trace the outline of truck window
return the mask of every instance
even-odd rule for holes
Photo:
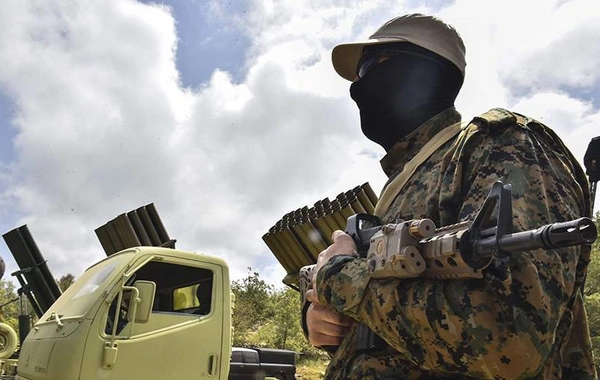
[[[115,260],[108,263],[103,267],[101,267],[91,275],[89,279],[82,285],[78,292],[74,295],[72,299],[73,301],[77,299],[88,295],[96,291],[99,287],[109,276],[112,273],[119,263],[120,262]]]
[[[178,312],[184,312],[202,315],[206,315],[210,313],[212,294],[212,271],[210,276],[203,279],[200,283],[175,289],[174,288],[172,296],[173,302],[173,311]]]
[[[206,269],[156,261],[151,261],[139,270],[136,274],[136,280],[149,280],[155,282],[157,287],[156,295],[154,303],[153,312],[168,312],[207,315],[211,311],[213,271]]]
[[[81,316],[88,312],[98,299],[98,294],[105,290],[122,272],[131,256],[126,253],[124,253],[107,259],[90,268],[68,289],[63,294],[52,306],[48,313],[55,312],[60,315],[61,318]],[[48,317],[40,319],[46,321]]]
[[[134,281],[141,280],[152,281],[156,283],[156,293],[152,313],[161,312],[202,315],[210,314],[212,305],[213,283],[214,273],[208,269],[175,264],[162,261],[151,261],[138,270],[126,284],[133,285]],[[128,302],[122,302],[119,315],[123,317],[117,323],[117,333],[121,332],[127,323],[126,319]],[[115,312],[117,298],[115,297],[109,311],[105,332],[110,335],[112,328],[112,320]],[[124,291],[123,300],[128,300],[130,294]]]

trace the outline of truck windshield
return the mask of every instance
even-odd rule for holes
[[[124,270],[133,254],[124,253],[120,253],[90,268],[65,291],[40,320],[45,322],[53,311],[57,313],[61,318],[83,316],[98,299],[98,294],[103,290]]]

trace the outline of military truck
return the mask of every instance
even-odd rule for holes
[[[17,359],[2,360],[0,379],[22,380],[171,379],[229,379],[231,351],[232,299],[228,266],[224,260],[206,255],[174,249],[174,240],[167,239],[161,244],[173,247],[139,246],[112,252],[107,257],[89,268],[43,312],[23,342]],[[236,379],[276,379],[287,380],[295,378],[295,362],[291,351],[273,350],[267,355],[271,363],[261,363],[241,375],[234,363]],[[108,222],[104,232],[114,237],[119,237],[118,241],[101,240],[103,246],[108,244],[118,250],[121,243],[127,245],[123,238],[123,217],[118,224]],[[28,250],[18,244],[20,235],[12,232],[4,236],[13,254],[23,255]],[[41,267],[34,263],[31,268],[21,269],[31,280],[42,277],[31,275]],[[134,231],[133,225],[126,224],[126,230]]]
[[[233,347],[232,352],[230,365],[229,380],[244,380],[261,378],[265,376],[271,377],[280,380],[289,380],[295,378],[295,357],[296,353],[294,351],[265,348],[245,348]]]

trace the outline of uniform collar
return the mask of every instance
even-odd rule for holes
[[[397,142],[380,161],[382,168],[388,177],[402,170],[405,164],[413,158],[423,147],[430,140],[439,132],[443,129],[451,125],[461,121],[461,115],[453,106],[443,111],[425,122],[412,132]]]

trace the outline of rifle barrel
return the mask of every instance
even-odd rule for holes
[[[543,226],[537,229],[509,234],[501,237],[497,243],[495,237],[485,238],[474,242],[474,250],[478,256],[488,257],[493,254],[498,248],[504,251],[513,252],[530,250],[539,248],[546,249],[550,249],[574,246],[593,243],[597,236],[597,230],[593,221],[589,218],[585,217],[570,221],[554,223]]]

